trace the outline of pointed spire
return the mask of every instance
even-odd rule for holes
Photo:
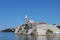
[[[26,14],[25,16],[25,22],[27,25],[28,22],[28,18]]]

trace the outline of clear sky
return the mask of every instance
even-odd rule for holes
[[[25,14],[27,14],[29,19],[32,19],[37,22],[41,22],[41,21],[45,22],[49,24],[60,24],[60,0],[0,0],[0,31],[2,29],[15,27],[23,23],[24,23],[24,18]]]

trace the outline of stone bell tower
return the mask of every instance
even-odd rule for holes
[[[25,29],[27,33],[29,29],[28,22],[28,18],[26,14],[25,16]]]
[[[28,24],[28,18],[26,14],[25,17],[25,24]]]

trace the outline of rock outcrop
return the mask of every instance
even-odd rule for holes
[[[15,32],[15,28],[6,28],[8,29],[1,30],[1,32]]]

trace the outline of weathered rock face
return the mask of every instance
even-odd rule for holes
[[[31,24],[27,24],[23,25],[23,23],[21,26],[16,28],[15,31],[16,34],[20,34],[18,33],[23,34],[31,34],[33,31],[32,25]]]
[[[46,35],[46,33],[47,31],[47,34],[56,33],[56,32],[60,32],[60,29],[56,27],[58,26],[56,25],[54,25],[50,24],[52,25],[48,24],[30,24],[26,25],[22,25],[24,26],[20,25],[22,26],[16,28],[15,31],[15,33],[20,34],[27,34],[40,35]],[[49,30],[48,31],[48,29],[49,29]]]
[[[58,26],[57,25],[47,24],[41,24],[37,25],[37,27],[38,29],[36,30],[41,29],[46,30],[47,32],[48,29],[52,31],[54,32],[52,33],[60,32],[60,29],[56,27]]]
[[[46,35],[46,31],[42,25],[43,24],[39,25],[36,25],[36,28],[38,35]]]
[[[7,28],[9,29],[1,30],[1,32],[15,32],[15,29],[14,28],[10,29],[12,28]]]
[[[53,36],[53,30],[52,32],[49,28],[46,32],[46,36]]]
[[[35,22],[32,20],[29,21],[27,16],[25,16],[25,24],[23,24],[18,27],[15,29],[15,32],[16,34],[33,34],[33,35],[46,35],[46,32],[49,33],[52,31],[53,33],[60,32],[60,29],[58,29],[56,24],[46,24],[45,22],[40,22],[38,23],[38,22]],[[52,30],[50,31],[50,30]],[[49,29],[49,30],[48,29]],[[48,31],[47,31],[48,30]]]
[[[38,35],[46,35],[46,30],[40,29],[37,30]]]
[[[60,26],[58,26],[56,27],[60,29]]]

